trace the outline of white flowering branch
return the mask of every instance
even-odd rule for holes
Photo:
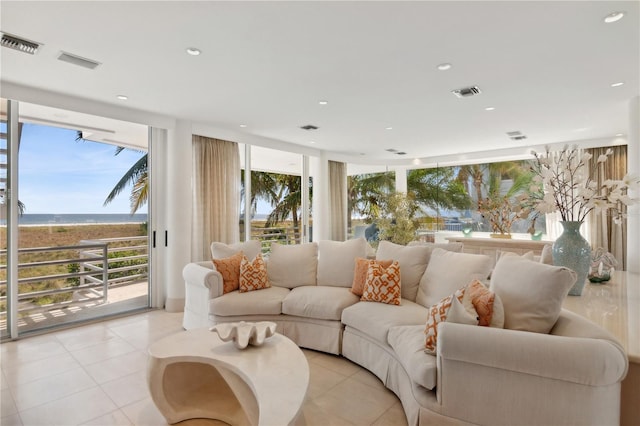
[[[534,151],[530,152],[535,158],[532,168],[534,174],[533,183],[527,195],[521,202],[533,205],[536,210],[543,214],[548,213],[559,212],[563,221],[584,221],[587,215],[592,211],[612,211],[615,223],[620,223],[626,216],[624,207],[638,201],[628,196],[628,190],[640,187],[640,176],[627,174],[622,180],[607,180],[599,187],[597,183],[598,166],[606,162],[613,152],[610,148],[603,154],[599,156],[594,166],[588,167],[592,156],[589,152],[581,154],[576,146],[569,148],[565,146],[555,157],[547,146],[544,155]]]

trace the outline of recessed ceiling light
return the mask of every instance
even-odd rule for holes
[[[117,95],[116,98],[120,100],[128,100],[128,96],[124,95]]]
[[[495,107],[486,107],[485,110],[487,111],[491,111],[495,110]]]
[[[248,127],[247,126],[246,124],[240,124],[239,127],[244,128]]]
[[[603,19],[605,23],[611,23],[616,22],[624,17],[625,13],[626,12],[613,12],[608,15]]]
[[[194,47],[190,47],[186,49],[186,51],[189,55],[196,56],[200,55],[201,54],[201,50],[197,48]]]
[[[615,82],[617,83],[613,83],[612,82],[611,87],[618,87],[624,85],[624,82]]]
[[[444,71],[448,70],[452,68],[452,64],[448,63],[442,63],[438,65],[437,64],[437,69],[443,71]]]
[[[309,144],[314,144],[317,142],[313,141],[309,141]]]
[[[386,129],[384,130],[393,130],[393,127],[389,126],[384,128]]]
[[[619,133],[614,136],[618,137],[622,137],[624,135],[621,133]]]
[[[327,105],[328,103],[328,101],[324,100],[320,100],[318,103],[321,105]]]

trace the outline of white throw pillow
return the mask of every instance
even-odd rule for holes
[[[354,276],[355,260],[357,257],[364,258],[367,254],[367,241],[363,238],[354,239],[342,242],[326,240],[319,241],[318,246],[318,258],[317,285],[326,286],[346,287],[351,288]]]
[[[552,265],[553,265],[552,250],[552,245],[550,244],[545,244],[541,252],[540,258],[540,262],[545,264]]]
[[[549,333],[559,316],[563,302],[576,279],[575,272],[567,268],[548,265],[514,256],[503,256],[493,270],[490,289],[500,297],[504,308],[504,328],[542,333]]]
[[[230,257],[241,251],[251,262],[261,251],[261,242],[258,240],[251,240],[249,241],[231,244],[226,244],[218,242],[213,242],[211,245],[211,253],[213,259],[221,259]]]
[[[458,252],[462,252],[464,247],[463,243],[458,242],[446,243],[434,243],[417,241],[413,241],[409,243],[408,242],[408,246],[421,246],[430,247],[432,250],[436,248],[440,248],[449,251]]]
[[[310,243],[295,245],[283,245],[275,243],[271,243],[271,251],[267,265],[268,279],[272,286],[291,288],[308,285],[316,285],[316,279],[318,260],[318,243]]]
[[[406,246],[400,245],[386,241],[380,241],[376,255],[376,260],[391,260],[398,261],[400,267],[401,283],[401,295],[402,299],[407,299],[411,301],[415,301],[418,285],[428,263],[431,249],[424,246]]]
[[[475,279],[482,281],[486,279],[491,270],[491,259],[486,255],[452,252],[437,248],[432,252],[430,261],[420,281],[416,302],[426,307],[430,307],[457,290],[468,285]]]

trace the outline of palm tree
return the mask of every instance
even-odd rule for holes
[[[123,190],[132,183],[133,187],[130,197],[131,214],[133,215],[136,211],[148,201],[149,191],[148,168],[148,154],[145,154],[127,171],[110,192],[105,200],[104,205],[108,205]],[[124,148],[118,147],[115,155],[118,155]]]
[[[407,176],[407,186],[408,192],[412,193],[416,202],[426,207],[437,211],[441,209],[457,210],[469,208],[471,204],[471,200],[464,186],[461,182],[455,179],[455,170],[452,168],[423,169],[416,169],[408,171]]]
[[[395,187],[395,180],[393,172],[382,172],[348,176],[348,202],[347,206],[348,216],[348,226],[350,229],[353,214],[359,214],[365,216],[366,220],[370,221],[379,215],[381,203],[384,197],[392,191]]]

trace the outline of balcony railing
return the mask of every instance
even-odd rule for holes
[[[148,279],[148,249],[146,236],[114,238],[81,241],[79,245],[18,249],[18,255],[20,260],[18,264],[19,277],[17,281],[18,289],[18,313],[23,316],[46,309],[52,309],[89,302],[101,304],[106,303],[109,298],[108,293],[110,289],[140,283]],[[4,289],[0,299],[0,317],[6,316],[7,283],[6,279],[0,281],[0,289]],[[6,277],[6,265],[0,265],[0,271]],[[6,250],[0,250],[0,257],[6,258]]]

